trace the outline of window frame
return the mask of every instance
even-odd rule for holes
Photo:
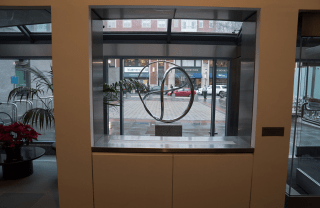
[[[209,28],[213,28],[213,23],[215,22],[213,20],[209,20]]]
[[[195,64],[195,60],[192,60],[188,59],[190,60],[187,59],[185,60],[181,60],[181,66],[184,67],[196,67]],[[193,61],[193,65],[192,66],[186,65],[183,64],[184,61]]]
[[[199,28],[203,28],[203,20],[199,20]]]
[[[165,19],[157,19],[157,28],[167,28],[167,20]],[[159,27],[159,25],[160,25],[162,24],[165,26],[163,27]],[[164,24],[159,22],[164,21]]]
[[[174,26],[175,28],[179,27],[179,20],[178,19],[174,19]]]
[[[181,28],[181,32],[197,32],[197,24],[198,20],[197,20],[181,19]],[[185,28],[183,27],[182,26],[185,25]]]
[[[116,28],[116,22],[117,24],[116,20],[108,20],[107,24],[107,28],[112,28]],[[109,23],[113,23],[114,25],[114,27],[112,26],[113,27],[109,27],[112,25]]]
[[[132,20],[123,20],[123,28],[132,28]],[[130,23],[130,26],[126,27],[125,25],[126,23]]]
[[[144,28],[151,28],[151,19],[142,19],[141,22],[141,27]],[[144,27],[144,21],[148,21],[148,26]]]

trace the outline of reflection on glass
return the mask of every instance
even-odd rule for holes
[[[124,66],[127,67],[143,67],[149,64],[149,60],[147,59],[124,59]]]
[[[194,60],[182,60],[182,66],[185,66],[183,67],[188,66],[194,66]]]
[[[148,59],[138,59],[138,66],[145,66],[149,63]]]
[[[173,33],[215,33],[238,34],[242,26],[242,22],[223,21],[207,20],[185,19],[174,19],[172,23],[172,27],[171,29]],[[110,32],[167,32],[168,20],[166,19],[133,19],[131,20],[103,20],[104,27],[103,31]]]
[[[210,60],[210,67],[213,67],[213,60]]]
[[[294,92],[292,108],[292,119],[290,143],[287,184],[287,193],[290,195],[301,195],[320,196],[320,189],[318,184],[320,183],[320,140],[318,135],[320,134],[320,59],[316,49],[320,47],[320,39],[315,39],[313,45],[310,45],[307,37],[305,38],[301,38],[302,44],[305,50],[300,49],[300,52],[303,59],[296,63],[294,78]],[[318,40],[317,44],[314,43]]]
[[[9,114],[13,119],[14,116],[12,112],[12,105],[11,105],[3,104],[6,103],[7,101],[9,92],[13,89],[13,87],[11,83],[11,77],[16,76],[15,67],[15,62],[19,60],[14,59],[12,60],[2,60],[4,59],[0,60],[0,83],[1,88],[0,93],[0,101],[2,104],[0,106],[0,112],[4,112],[0,114],[0,124],[4,123],[9,125],[11,122],[10,118],[6,115],[3,113],[5,113]]]
[[[151,20],[149,19],[144,19],[146,20],[142,20],[142,28],[151,28]]]
[[[109,67],[115,67],[115,65],[116,59],[108,59],[108,63]]]
[[[124,62],[124,66],[135,66],[135,62],[136,64],[135,59],[125,59]]]
[[[123,20],[123,28],[131,28],[132,26],[132,21],[130,20]]]
[[[160,28],[165,28],[166,30],[167,26],[167,20],[165,19],[158,19],[157,22],[157,27]]]
[[[167,30],[167,26],[168,22],[167,19],[134,19],[130,20],[103,20],[104,29],[102,30],[105,32],[166,32]]]
[[[172,25],[172,32],[175,33],[183,32],[186,33],[196,33],[194,32],[203,33],[219,33],[236,34],[239,32],[242,26],[242,22],[223,21],[209,20],[205,20],[185,19],[175,19]]]
[[[179,20],[175,19],[174,18],[173,23],[174,27],[178,27],[179,23]]]
[[[33,67],[39,69],[47,79],[51,80],[50,72],[52,64],[52,60],[46,60],[20,59],[18,60],[0,60],[0,81],[1,85],[0,96],[0,102],[5,103],[7,102],[9,92],[16,87],[30,87],[35,89],[39,88],[37,80],[35,80],[36,76],[35,74],[26,71],[24,67]],[[38,98],[34,96],[33,99],[29,98],[28,101],[19,101],[20,97],[10,101],[10,103],[16,103],[17,107],[17,119],[19,120],[22,115],[28,110],[35,108],[46,108],[45,104],[50,108],[54,108],[54,98],[52,92],[45,87],[42,87],[43,92],[40,94],[42,101]],[[48,128],[41,129],[37,127],[30,124],[35,130],[41,134],[38,138],[39,141],[55,141],[55,130],[54,125]],[[0,105],[0,112],[2,112],[9,114],[10,117],[15,118],[14,114],[12,110],[12,106],[8,105]],[[7,117],[3,118],[4,114],[0,113],[0,121],[4,118],[5,120],[5,124],[11,124]],[[11,83],[12,77],[17,78],[15,83]],[[26,98],[22,98],[22,100],[26,100]]]
[[[17,28],[19,27],[2,27],[1,29],[0,27],[0,32],[22,32]]]
[[[51,25],[51,23],[47,24],[40,24],[30,25],[26,25],[26,27],[31,31],[29,32],[42,33],[48,33],[52,32]]]

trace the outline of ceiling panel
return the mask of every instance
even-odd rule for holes
[[[257,11],[247,10],[235,10],[215,9],[179,9],[179,7],[176,11],[175,16],[176,19],[199,19],[216,20],[235,21],[239,21],[243,22],[245,20],[250,16],[256,12]]]
[[[180,7],[172,8],[173,7],[168,8],[162,7],[156,8],[96,8],[94,10],[103,20],[116,19],[193,19],[216,20],[235,21],[239,21],[243,22],[256,13],[256,10],[251,9],[247,10],[222,9],[212,8],[213,9],[201,8]],[[255,19],[251,19],[248,21],[255,21]]]
[[[110,9],[94,9],[99,16],[103,19],[105,20],[112,19],[172,19],[174,15],[174,9],[147,9],[143,8],[141,9],[123,8],[121,9],[114,8]]]
[[[0,27],[17,26],[32,24],[36,24],[49,23],[51,22],[51,15],[50,10],[45,9],[35,10],[34,9],[30,10],[26,9],[24,10],[18,9],[20,10],[14,9],[1,9],[4,7],[1,7],[0,12]]]

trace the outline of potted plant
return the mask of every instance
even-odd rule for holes
[[[44,125],[47,127],[51,126],[52,123],[54,123],[54,109],[50,108],[41,96],[45,91],[53,93],[53,85],[51,81],[52,79],[52,66],[50,71],[46,73],[42,71],[35,67],[30,67],[27,66],[23,67],[24,70],[32,73],[36,77],[31,81],[36,83],[36,88],[22,87],[18,87],[11,90],[8,96],[8,102],[15,99],[20,97],[21,101],[24,97],[26,100],[36,98],[40,100],[43,104],[44,108],[34,108],[30,109],[23,114],[20,120],[23,124],[29,124],[35,126],[39,125],[40,129],[44,127]]]
[[[30,145],[28,144],[34,140],[37,140],[39,133],[38,133],[29,125],[22,124],[21,122],[16,122],[10,125],[6,126],[5,126],[1,124],[0,127],[0,144],[5,151],[6,153],[6,162],[12,162],[21,160],[21,147],[23,144]]]
[[[129,91],[133,90],[137,91],[144,92],[148,91],[147,86],[137,80],[135,80],[130,78],[128,79],[127,79],[110,84],[108,84],[104,83],[103,87],[104,97],[104,104],[105,104],[112,107],[119,106],[120,98],[120,94],[122,88],[123,93],[125,91]]]
[[[31,73],[36,77],[31,81],[36,83],[36,88],[20,87],[15,88],[8,94],[8,102],[17,98],[21,99],[25,98],[26,100],[36,98],[40,100],[43,104],[44,108],[34,108],[27,111],[21,116],[20,121],[24,124],[29,124],[33,126],[39,126],[41,130],[45,126],[46,128],[50,127],[53,122],[54,125],[54,109],[49,107],[46,103],[41,96],[45,91],[50,91],[53,95],[53,85],[51,81],[53,72],[52,67],[50,71],[46,73],[42,71],[35,67],[30,67],[26,66],[22,68]],[[103,101],[105,105],[112,106],[119,106],[120,94],[120,89],[127,90],[146,91],[147,89],[146,85],[142,83],[137,80],[130,79],[126,79],[110,84],[103,84],[103,90],[104,94]]]

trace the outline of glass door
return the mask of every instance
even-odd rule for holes
[[[308,38],[302,38],[302,42],[304,47],[300,50],[302,58],[296,63],[294,88],[293,105],[292,112],[293,112],[291,133],[290,144],[287,187],[287,193],[290,195],[299,195],[320,196],[320,112],[320,59],[318,49],[320,46],[320,41],[316,44],[308,45]]]

